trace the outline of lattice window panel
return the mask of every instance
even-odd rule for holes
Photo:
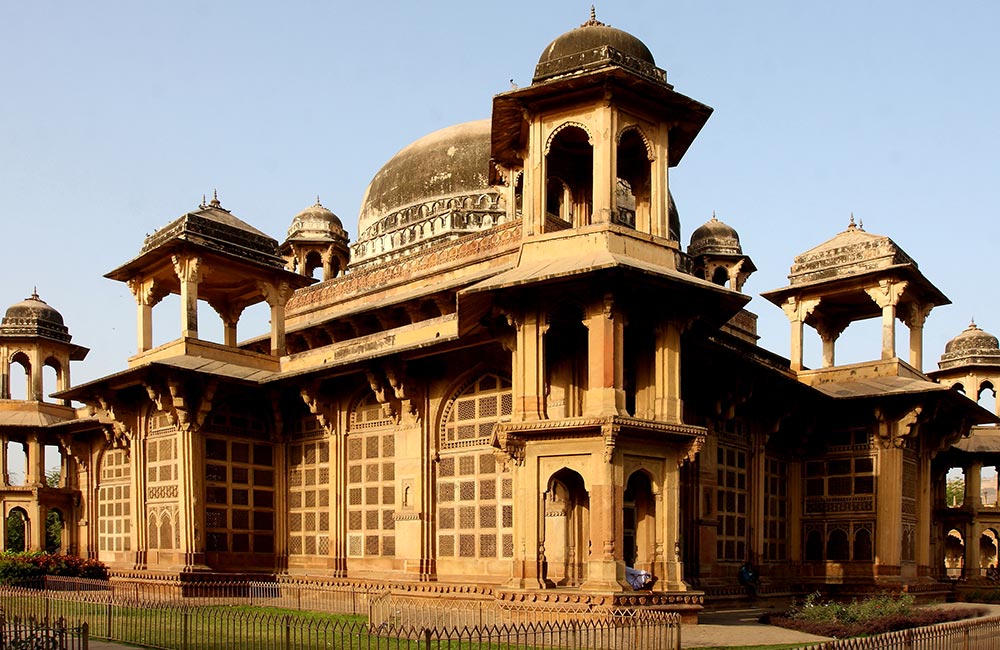
[[[314,555],[321,552],[314,533],[318,530],[328,530],[321,527],[325,521],[328,528],[329,514],[329,499],[330,453],[328,440],[322,438],[290,443],[288,449],[288,456],[290,476],[299,476],[299,480],[289,482],[289,536],[300,541],[294,546],[297,550],[293,552],[289,546],[289,554]],[[301,523],[300,529],[296,529],[291,525],[293,521]],[[301,426],[304,430],[310,423],[304,422]]]
[[[273,450],[270,444],[261,442],[213,437],[205,437],[206,477],[206,499],[214,511],[212,518],[206,517],[206,549],[213,552],[250,553],[272,553],[274,545],[273,534],[275,517],[274,506],[274,481]],[[250,428],[248,435],[254,436],[258,432],[253,424],[254,418],[241,419],[237,414],[227,414],[224,421],[216,421],[213,430],[218,431],[244,424]],[[300,521],[292,523],[301,527]]]
[[[787,523],[788,505],[787,487],[789,480],[789,470],[787,462],[769,457],[765,461],[764,533],[764,542],[763,559],[770,561],[784,561],[788,559],[787,540],[789,536]]]
[[[169,435],[171,431],[163,431],[157,438],[150,437],[145,440],[146,458],[147,500],[151,501],[176,500],[178,485],[177,452],[177,441],[175,435]]]
[[[99,559],[113,561],[112,553],[126,552],[131,550],[131,493],[130,476],[131,472],[128,458],[123,450],[108,450],[102,458],[100,475],[101,481],[98,490],[98,544]]]
[[[740,562],[745,561],[747,557],[748,517],[748,497],[747,451],[741,448],[719,444],[717,451],[717,513],[718,517],[717,554],[718,561]]]
[[[805,494],[806,498],[805,509],[806,514],[828,514],[834,512],[870,512],[874,509],[876,486],[875,461],[859,429],[839,433],[845,443],[858,439],[857,452],[851,455],[837,455],[820,460],[812,460],[804,463]],[[848,450],[852,447],[844,443],[836,448]],[[906,482],[904,462],[904,487]]]
[[[512,410],[512,395],[510,382],[490,373],[473,382],[451,401],[443,420],[442,440],[444,448],[455,447],[466,447],[480,443],[488,443],[495,422],[509,420]]]
[[[512,411],[512,395],[510,381],[489,373],[470,383],[452,399],[443,418],[441,431],[442,453],[437,467],[438,537],[438,553],[440,557],[488,558],[513,557],[513,545],[504,543],[504,539],[512,536],[512,481],[510,474],[502,471],[489,444],[495,423],[509,419]]]
[[[347,505],[349,529],[364,531],[363,542],[356,542],[352,557],[391,557],[395,555],[394,519],[395,507],[395,448],[394,421],[386,416],[375,396],[371,395],[352,412],[348,440],[348,460],[347,475],[348,501]]]

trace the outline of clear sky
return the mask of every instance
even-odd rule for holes
[[[92,348],[89,359],[73,366],[74,384],[120,370],[136,348],[135,304],[126,286],[101,276],[137,254],[145,235],[191,209],[217,187],[223,206],[281,241],[293,216],[319,196],[355,237],[358,207],[369,179],[401,147],[436,128],[489,116],[492,95],[529,82],[538,56],[552,39],[586,20],[590,2],[358,2],[150,1],[92,2],[0,0],[0,216],[3,226],[0,309],[37,292],[64,315],[76,343]],[[618,0],[597,5],[597,18],[642,38],[677,90],[714,107],[716,111],[671,178],[686,245],[691,232],[715,213],[739,231],[745,251],[760,269],[744,288],[750,295],[785,285],[793,257],[845,230],[851,211],[869,232],[891,236],[955,304],[933,310],[925,331],[925,368],[933,368],[947,340],[961,332],[973,317],[982,328],[1000,334],[1000,309],[996,297],[1000,198],[1000,87],[998,83],[1000,2]],[[838,349],[838,362],[874,359],[880,350],[878,322],[849,327]],[[779,309],[757,297],[753,301],[765,347],[788,356],[788,323]],[[179,335],[178,309],[160,306],[154,333],[157,344]],[[819,338],[808,332],[807,364],[818,365]],[[253,329],[240,330],[241,339],[264,332],[266,317]],[[899,324],[900,355],[905,357],[905,328]]]

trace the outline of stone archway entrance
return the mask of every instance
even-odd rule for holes
[[[543,548],[545,549],[542,582],[550,586],[577,586],[585,580],[585,564],[589,556],[590,536],[589,496],[582,475],[564,467],[550,477],[544,497],[544,533]]]
[[[642,471],[635,471],[628,479],[624,493],[623,514],[623,559],[626,566],[648,571],[652,573],[656,542],[655,529],[656,514],[652,483],[648,474]]]

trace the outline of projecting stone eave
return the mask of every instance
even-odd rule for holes
[[[669,152],[669,167],[678,164],[713,112],[711,107],[675,91],[667,82],[658,83],[621,67],[607,65],[592,70],[550,79],[495,95],[493,101],[491,140],[491,157],[496,163],[507,166],[518,167],[522,164],[521,153],[526,149],[527,127],[524,117],[525,109],[542,110],[575,95],[584,95],[588,92],[595,93],[616,92],[625,93],[640,107],[651,114],[659,116],[669,115],[677,123],[670,129]]]
[[[885,278],[909,282],[906,295],[917,296],[926,304],[933,306],[950,305],[951,301],[912,264],[899,264],[886,267],[865,270],[861,272],[829,278],[825,278],[799,284],[794,284],[761,293],[762,297],[779,307],[791,296],[820,297],[870,285],[877,285],[879,279]]]

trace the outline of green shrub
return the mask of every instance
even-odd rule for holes
[[[40,552],[22,552],[18,553],[6,552],[0,555],[0,583],[6,584],[40,578],[44,576],[57,576],[107,580],[109,576],[107,567],[99,561],[67,555],[59,555]]]
[[[915,603],[915,597],[911,594],[905,593],[897,594],[883,593],[860,600],[854,599],[846,604],[830,601],[823,601],[819,593],[815,592],[807,596],[801,605],[787,613],[788,617],[799,620],[829,623],[851,624],[862,623],[890,616],[906,616],[912,613]]]

